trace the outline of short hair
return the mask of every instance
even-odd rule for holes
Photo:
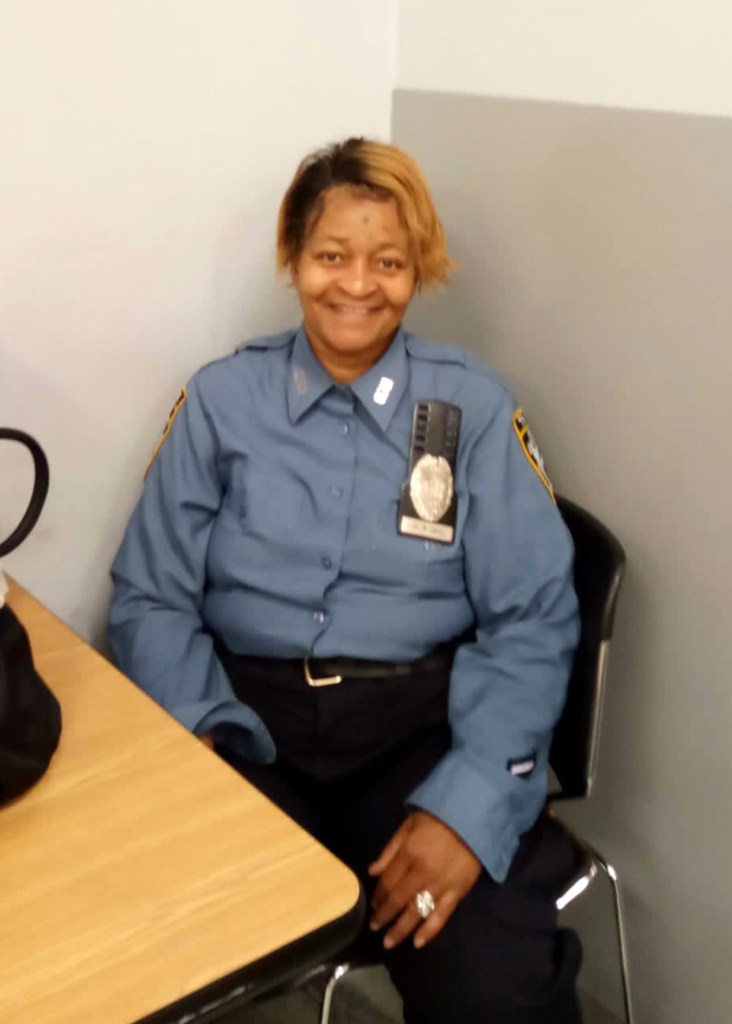
[[[277,264],[280,271],[292,266],[300,256],[308,236],[323,210],[325,193],[332,187],[344,185],[369,193],[379,199],[395,198],[401,220],[408,234],[418,288],[430,288],[447,282],[449,271],[455,266],[447,253],[443,230],[424,176],[415,161],[398,147],[359,137],[353,137],[310,153],[300,164],[280,206],[277,231]]]

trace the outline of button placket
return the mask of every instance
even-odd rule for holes
[[[322,442],[327,452],[330,478],[321,479],[320,501],[322,505],[320,525],[324,532],[326,554],[322,547],[318,559],[321,568],[322,594],[321,598],[323,605],[327,605],[327,592],[336,579],[343,558],[348,524],[349,504],[348,497],[351,493],[355,474],[356,453],[355,402],[349,390],[333,390],[325,399],[328,415],[336,417],[330,426],[330,442],[324,437]],[[328,629],[332,618],[324,608],[320,609],[311,605],[311,621],[315,628],[314,645]]]

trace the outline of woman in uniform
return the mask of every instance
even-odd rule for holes
[[[429,342],[406,331],[401,323],[415,292],[446,282],[450,266],[442,229],[421,171],[407,155],[393,146],[354,138],[307,156],[280,205],[277,258],[297,291],[304,316],[300,328],[256,340],[199,371],[182,391],[112,569],[111,647],[118,665],[149,694],[356,870],[371,901],[367,929],[403,998],[407,1024],[573,1024],[580,1019],[574,987],[580,954],[575,936],[557,930],[554,900],[571,857],[559,829],[544,813],[548,750],[553,726],[561,710],[578,630],[570,543],[540,459],[530,449],[524,415],[506,386],[484,363],[456,347]]]

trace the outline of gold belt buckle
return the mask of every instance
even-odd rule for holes
[[[313,687],[323,687],[338,684],[342,682],[342,676],[338,675],[324,677],[315,679],[311,674],[309,665],[310,657],[304,657],[304,672],[307,685]]]

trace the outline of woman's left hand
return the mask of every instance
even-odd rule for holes
[[[427,812],[419,810],[412,813],[399,828],[376,861],[369,868],[369,874],[380,878],[372,900],[371,926],[374,931],[394,921],[384,939],[384,947],[389,950],[416,931],[413,944],[419,949],[437,935],[462,899],[477,881],[482,869],[480,861],[458,835],[440,820]],[[417,911],[415,896],[425,889],[433,896],[435,908],[424,922]]]

